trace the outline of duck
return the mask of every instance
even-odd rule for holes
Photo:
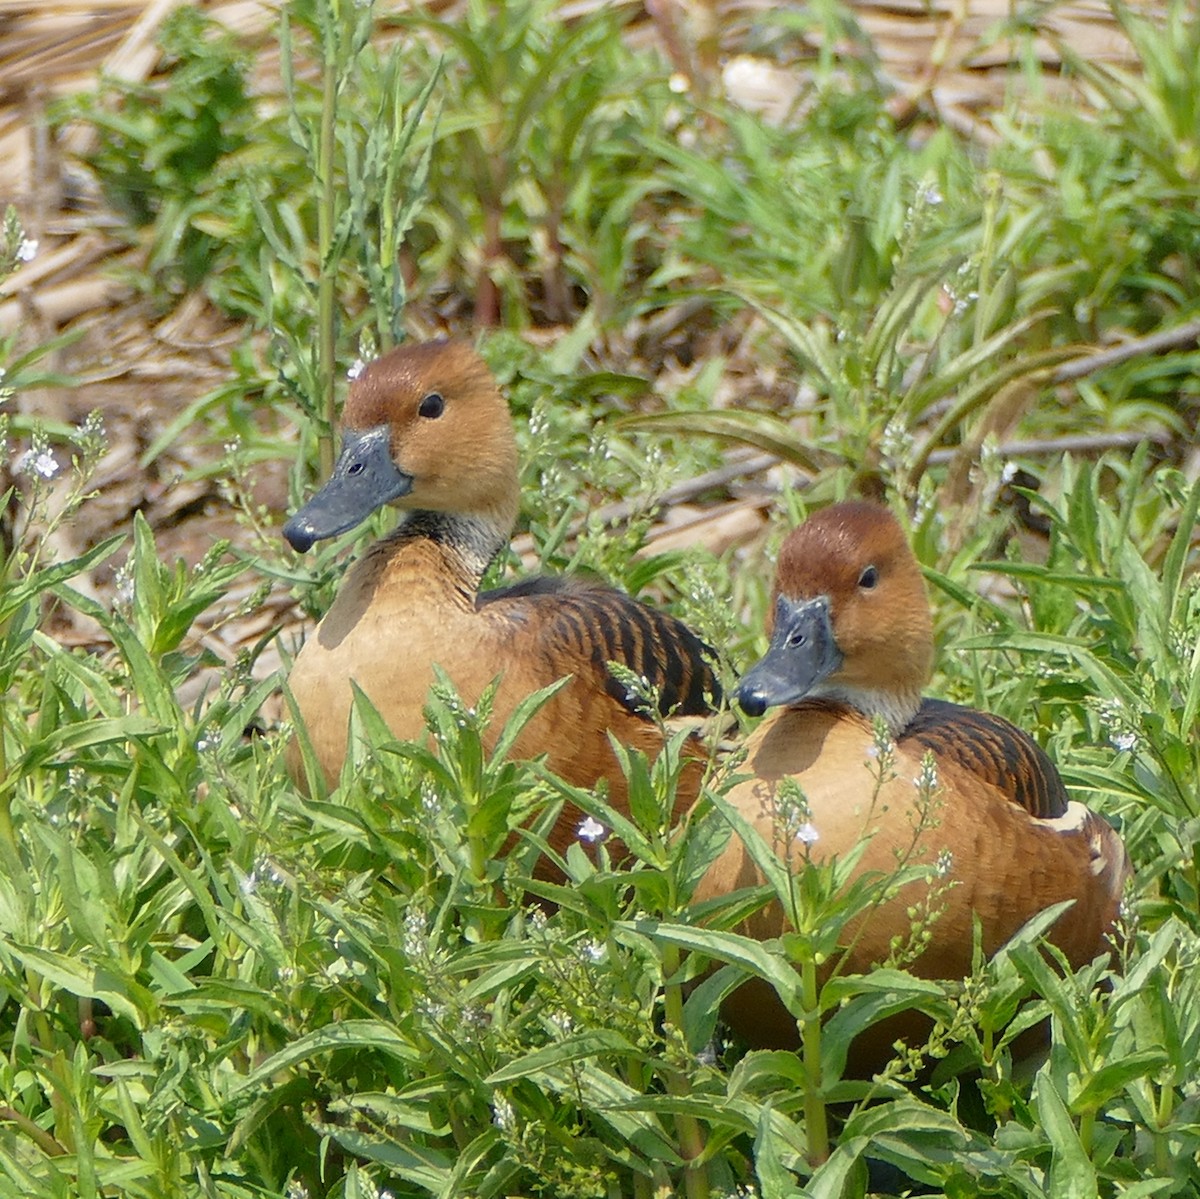
[[[1070,797],[1052,760],[1028,734],[1000,716],[925,696],[935,657],[932,616],[921,570],[897,518],[880,503],[852,500],[821,508],[788,534],[781,547],[772,594],[768,651],[739,681],[735,699],[749,716],[766,716],[748,738],[736,781],[725,797],[734,810],[796,867],[862,852],[853,875],[894,873],[900,856],[946,879],[923,951],[907,967],[925,979],[962,979],[972,971],[975,920],[980,924],[984,952],[993,954],[1033,917],[1051,905],[1073,900],[1046,934],[1076,969],[1105,953],[1130,869],[1123,842],[1107,821]],[[912,914],[929,883],[916,880],[843,931],[841,973],[865,973],[911,936]],[[792,1049],[798,1044],[798,1025],[763,981],[750,980],[727,999],[722,1016],[750,1047]],[[734,834],[697,888],[697,901],[712,900],[765,881],[740,838]],[[781,905],[772,903],[739,927],[761,941],[788,932]],[[887,1061],[892,1040],[928,1032],[928,1023],[896,1021],[887,1026],[883,1046],[867,1047],[859,1062]],[[806,802],[799,834],[781,847],[779,809],[799,788]],[[880,768],[882,722],[888,770]]]
[[[424,708],[438,669],[443,670],[465,704],[474,706],[491,682],[499,680],[488,731],[493,744],[517,705],[537,689],[570,678],[527,723],[512,753],[520,759],[543,757],[549,770],[577,788],[607,784],[609,803],[627,813],[627,786],[610,738],[653,759],[664,744],[664,717],[707,717],[722,698],[711,649],[682,622],[609,587],[575,576],[537,576],[495,589],[480,590],[485,570],[508,547],[520,508],[517,443],[507,402],[479,353],[464,341],[441,339],[400,345],[372,361],[351,381],[342,416],[340,452],[328,481],[283,525],[283,535],[297,553],[351,529],[384,505],[399,510],[399,521],[349,568],[331,606],[295,657],[288,679],[290,693],[328,787],[335,785],[345,760],[354,686],[363,690],[398,739],[414,741],[427,736]],[[707,755],[698,738],[689,738],[677,800],[680,811],[696,797]],[[581,812],[568,802],[547,841],[561,855],[576,835]],[[634,695],[607,667],[618,662],[647,683],[658,712],[648,712],[645,693]],[[304,787],[304,765],[293,741],[287,764],[297,784]]]

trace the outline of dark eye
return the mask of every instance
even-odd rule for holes
[[[350,465],[347,471],[347,475],[352,476],[356,476],[362,473],[366,466],[360,461],[356,461]]]
[[[877,585],[878,579],[878,573],[877,568],[873,565],[868,565],[862,572],[858,581],[858,585],[862,588],[867,589],[872,589]]]
[[[807,639],[806,635],[802,632],[798,631],[794,631],[787,637],[786,644],[788,648],[800,648],[806,643]]]
[[[433,419],[440,417],[444,410],[445,404],[442,394],[435,392],[431,392],[424,396],[420,403],[418,411],[420,416],[424,418]]]

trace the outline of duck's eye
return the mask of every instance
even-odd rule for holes
[[[867,589],[872,589],[877,585],[878,579],[878,573],[877,568],[873,565],[868,565],[862,572],[858,581],[858,585],[862,588]]]
[[[800,631],[793,631],[787,638],[786,643],[787,647],[794,649],[802,647],[807,641],[806,634]]]
[[[420,403],[418,410],[420,416],[429,419],[435,419],[441,416],[444,410],[445,404],[443,396],[436,392],[430,392],[424,396]]]

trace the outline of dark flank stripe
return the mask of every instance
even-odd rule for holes
[[[609,659],[621,661],[641,676],[646,673],[641,666],[637,633],[631,621],[627,605],[614,604],[613,621],[619,639],[620,653],[609,653]]]
[[[681,703],[683,696],[683,686],[687,670],[691,665],[690,647],[686,646],[679,630],[660,618],[655,620],[660,662],[665,663],[666,677],[666,686],[664,690],[664,702],[669,698],[669,705],[672,709]]]
[[[924,700],[917,715],[904,732],[901,741],[912,741],[934,752],[937,757],[952,761],[995,786],[1035,817],[1052,818],[1065,814],[1068,799],[1060,777],[1051,760],[1028,735],[1000,717],[936,700]]]
[[[657,632],[647,610],[642,605],[631,601],[623,605],[625,618],[635,631],[638,649],[636,670],[660,690],[660,710],[666,712],[672,706],[661,667],[662,656]]]
[[[587,651],[588,627],[582,615],[573,604],[564,603],[558,608],[554,627],[559,639],[567,642],[570,649],[580,653]]]
[[[616,652],[618,636],[613,618],[603,605],[591,605],[588,614],[594,623],[592,642],[593,652],[601,661],[616,660],[620,657]],[[599,630],[599,637],[595,637],[595,630]]]
[[[709,710],[713,703],[719,703],[722,695],[721,688],[715,674],[705,656],[703,643],[689,631],[685,630],[688,651],[688,660],[691,667],[687,691],[681,704],[681,711],[685,714],[701,714]],[[711,703],[706,694],[712,697]]]

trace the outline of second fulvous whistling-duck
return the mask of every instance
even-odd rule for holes
[[[465,343],[438,341],[398,347],[370,363],[351,384],[343,415],[341,452],[328,483],[285,524],[284,535],[298,552],[360,523],[380,506],[391,505],[403,513],[395,530],[372,545],[349,571],[333,604],[295,659],[288,683],[319,763],[331,785],[344,764],[353,682],[365,693],[399,739],[420,739],[427,733],[423,712],[436,667],[443,669],[466,704],[474,704],[491,681],[499,676],[491,731],[495,737],[521,699],[565,676],[572,677],[529,722],[515,747],[519,757],[547,756],[549,769],[579,787],[607,779],[611,803],[624,805],[626,788],[608,737],[653,756],[663,744],[660,729],[606,667],[609,661],[620,662],[657,689],[662,714],[704,715],[721,693],[703,644],[685,625],[612,589],[574,579],[537,578],[492,591],[478,590],[486,568],[508,544],[520,508],[517,449],[509,409],[485,363]],[[549,840],[560,852],[574,836],[580,814],[568,809]],[[686,772],[681,803],[693,799],[702,772],[698,763]]]
[[[926,978],[960,979],[971,971],[974,917],[980,920],[985,952],[994,952],[1034,915],[1059,901],[1074,900],[1047,933],[1076,968],[1104,952],[1128,870],[1125,848],[1110,824],[1068,797],[1052,761],[1028,735],[998,716],[922,696],[934,659],[932,622],[921,571],[898,522],[887,509],[872,503],[846,501],[819,511],[788,535],[781,549],[772,599],[773,621],[768,652],[742,679],[736,697],[749,715],[771,713],[749,738],[744,769],[751,776],[735,784],[727,800],[768,842],[778,844],[778,805],[784,780],[795,780],[807,804],[802,836],[781,850],[795,863],[841,857],[868,838],[856,871],[893,872],[916,838],[915,863],[941,866],[951,885],[938,898],[944,909],[928,929],[930,939],[911,969]],[[846,971],[864,972],[910,934],[912,882],[856,925]],[[761,983],[752,983],[731,997],[725,1015],[737,1032],[754,1045],[793,1046],[797,1026]],[[713,898],[764,880],[736,835],[702,883],[699,898]],[[744,930],[762,940],[784,933],[782,909],[773,905],[753,916]],[[876,717],[883,717],[893,743],[891,776],[879,783]],[[923,789],[933,808],[931,821],[916,810]],[[936,769],[933,781],[922,768],[928,752]]]

